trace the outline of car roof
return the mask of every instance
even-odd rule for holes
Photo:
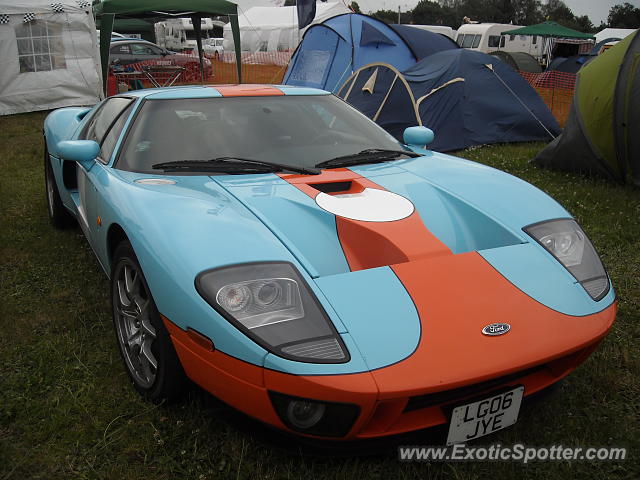
[[[131,91],[121,94],[120,96],[156,99],[205,98],[224,97],[253,97],[276,96],[291,95],[289,96],[310,95],[330,95],[330,92],[313,88],[284,85],[248,84],[235,84],[231,85],[193,85],[147,89],[143,89]]]
[[[146,40],[136,38],[128,37],[112,37],[110,41],[111,44],[118,43],[124,43],[122,42],[131,43],[143,43],[151,45],[158,46],[157,45],[153,43]]]

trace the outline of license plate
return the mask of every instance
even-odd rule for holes
[[[466,442],[492,433],[514,424],[517,420],[524,390],[523,386],[482,400],[457,407],[453,409],[447,440],[447,445]]]

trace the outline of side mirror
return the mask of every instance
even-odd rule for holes
[[[92,140],[75,140],[71,141],[62,141],[57,144],[57,149],[60,156],[63,160],[70,161],[74,161],[80,163],[86,170],[90,169],[100,150],[98,143]]]
[[[412,127],[409,127],[404,130],[403,137],[404,143],[409,146],[423,148],[433,142],[434,138],[434,133],[431,129],[421,126],[416,126]]]

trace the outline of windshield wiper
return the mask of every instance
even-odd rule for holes
[[[185,160],[159,163],[151,166],[155,169],[161,169],[166,171],[195,170],[211,170],[228,172],[233,173],[250,173],[273,172],[282,170],[286,170],[301,174],[316,175],[321,172],[314,168],[308,168],[258,160],[239,157],[224,156],[206,160]]]
[[[314,166],[317,168],[321,168],[334,167],[382,162],[397,159],[401,154],[412,158],[420,156],[420,155],[410,151],[372,148],[363,150],[357,153],[336,157],[319,163]]]

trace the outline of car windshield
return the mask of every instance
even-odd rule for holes
[[[239,97],[157,100],[150,99],[144,103],[128,135],[116,165],[118,169],[149,173],[163,173],[152,165],[170,162],[212,159],[222,157],[244,158],[305,168],[313,168],[316,164],[336,157],[354,154],[369,149],[406,150],[396,139],[362,114],[333,95]]]

